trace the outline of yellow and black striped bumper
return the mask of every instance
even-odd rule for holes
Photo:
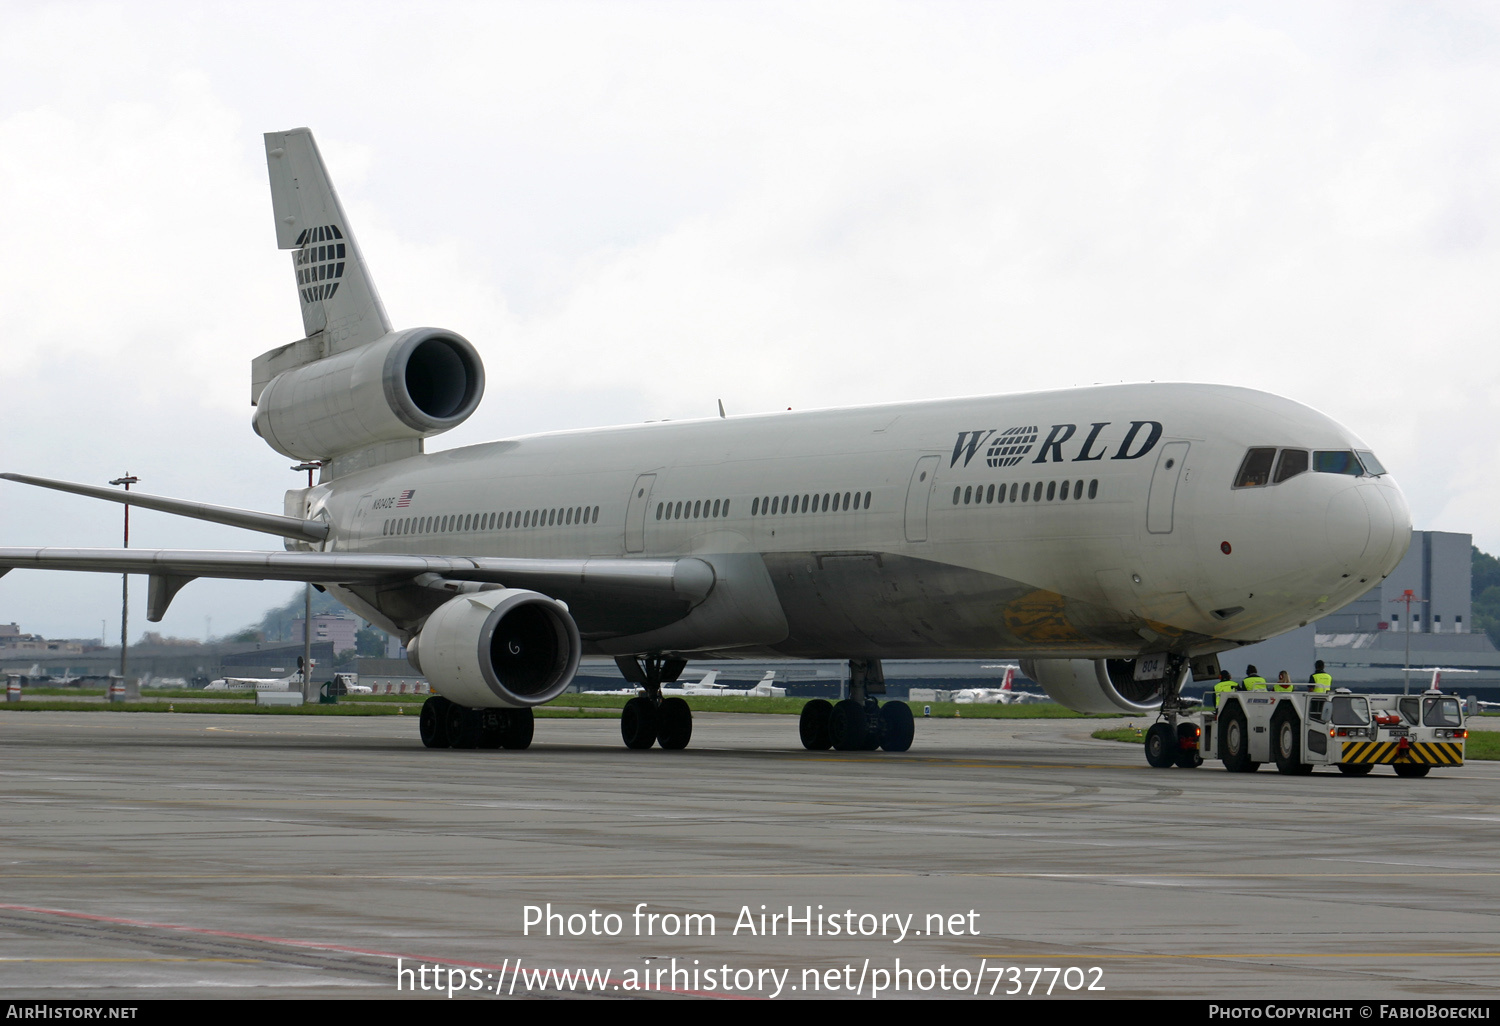
[[[1460,741],[1446,742],[1414,742],[1402,752],[1399,741],[1365,741],[1361,742],[1343,742],[1340,761],[1347,764],[1391,764],[1399,762],[1435,766],[1457,766],[1463,764],[1464,743]]]

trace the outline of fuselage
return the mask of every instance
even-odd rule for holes
[[[592,652],[671,650],[709,655],[758,654],[830,658],[1128,657],[1157,650],[1202,655],[1282,633],[1352,602],[1397,566],[1411,537],[1408,509],[1393,479],[1361,468],[1296,472],[1279,481],[1244,476],[1249,451],[1256,448],[1354,454],[1367,448],[1348,430],[1304,404],[1230,385],[1144,384],[649,424],[533,435],[413,457],[288,493],[287,513],[326,518],[334,528],[324,548],[344,551],[523,557],[701,556],[733,582],[739,605],[757,604],[743,627],[635,638],[581,628]],[[408,596],[340,590],[340,598],[389,629],[411,634],[418,626]]]

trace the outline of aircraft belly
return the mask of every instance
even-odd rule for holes
[[[1141,646],[1137,623],[1102,607],[986,572],[888,553],[774,553],[763,557],[790,629],[786,641],[773,647],[783,655],[810,658],[882,657],[887,658],[981,658],[1029,654],[1079,658],[1133,655]]]

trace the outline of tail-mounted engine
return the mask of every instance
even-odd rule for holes
[[[278,373],[257,393],[253,428],[274,450],[298,460],[324,460],[384,443],[424,438],[457,427],[476,410],[485,388],[482,361],[472,344],[454,332],[433,328],[416,328],[387,334],[376,341]],[[256,362],[274,368],[280,350],[267,354]]]
[[[1162,705],[1165,680],[1134,681],[1134,660],[1094,660],[1024,659],[1019,662],[1022,673],[1038,683],[1054,701],[1078,712],[1102,714],[1129,713],[1141,714],[1154,711]]]
[[[443,604],[427,619],[418,636],[408,644],[408,657],[438,692],[453,702],[473,708],[532,707],[548,702],[566,690],[577,671],[581,652],[580,634],[565,605],[537,592],[518,589],[499,589],[462,595]]]

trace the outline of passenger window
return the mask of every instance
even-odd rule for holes
[[[1234,484],[1234,488],[1259,487],[1268,483],[1276,450],[1272,448],[1251,448],[1244,459]]]
[[[1030,483],[1028,482],[1022,487],[1021,496],[1021,500],[1023,503],[1029,501],[1030,489]]]
[[[1048,482],[1046,495],[1048,501],[1053,501],[1056,490],[1056,482]]]
[[[864,495],[864,505],[867,510],[871,502],[872,492],[867,491]]]
[[[1361,476],[1364,472],[1361,464],[1352,451],[1315,451],[1314,456],[1314,469],[1318,472]]]
[[[966,487],[964,491],[964,504],[970,504],[972,493],[972,487]]]
[[[1278,484],[1290,478],[1306,472],[1309,468],[1309,455],[1307,451],[1296,449],[1283,449],[1280,454],[1276,466],[1274,482]]]
[[[728,517],[729,515],[730,504],[731,500],[724,500],[722,514],[724,517]]]

